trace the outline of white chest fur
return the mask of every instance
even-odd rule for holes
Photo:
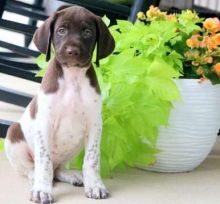
[[[69,160],[73,155],[78,154],[83,144],[85,137],[86,137],[92,122],[94,122],[93,117],[97,119],[96,115],[101,113],[101,100],[100,95],[96,93],[95,89],[90,85],[90,81],[86,76],[86,69],[72,68],[65,68],[63,77],[59,81],[59,88],[53,97],[53,105],[51,109],[51,123],[53,139],[53,145],[52,149],[53,159],[55,164],[63,162]]]

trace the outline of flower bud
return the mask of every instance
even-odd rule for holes
[[[142,12],[138,12],[137,14],[137,18],[140,20],[145,20],[146,18],[145,14]]]

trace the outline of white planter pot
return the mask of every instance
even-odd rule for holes
[[[163,127],[160,128],[157,146],[161,151],[157,156],[157,160],[155,164],[147,168],[149,170],[161,172],[178,172],[191,171],[200,164],[201,164],[210,152],[216,140],[218,131],[220,127],[220,85],[211,85],[211,83],[207,81],[200,84],[194,79],[181,79],[175,81],[180,91],[182,98],[182,100],[173,104],[174,106],[170,116],[169,125],[167,128]]]

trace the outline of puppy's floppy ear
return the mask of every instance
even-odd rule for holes
[[[49,61],[50,57],[51,47],[52,36],[54,31],[54,25],[58,16],[58,13],[62,10],[66,9],[67,8],[71,6],[69,5],[62,5],[64,6],[60,6],[53,15],[48,18],[43,24],[43,25],[38,28],[35,32],[34,37],[33,35],[33,40],[36,46],[42,53],[46,54],[46,61]]]
[[[99,60],[106,57],[112,53],[115,47],[115,43],[114,39],[111,34],[108,28],[104,23],[101,18],[97,16],[96,18],[96,22],[97,38],[97,52],[96,61],[96,65],[99,66]]]
[[[74,6],[72,5],[61,5],[63,6],[58,7],[56,11],[60,11],[67,8]]]
[[[54,25],[57,18],[57,13],[55,13],[47,19],[35,32],[34,36],[33,37],[33,41],[38,49],[39,49],[39,51],[45,54],[46,54],[46,61],[49,61],[50,57],[51,46],[51,42],[54,28]]]

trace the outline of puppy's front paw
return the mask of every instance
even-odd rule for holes
[[[52,195],[50,193],[46,193],[41,191],[32,191],[31,194],[30,201],[37,203],[45,204],[49,204],[53,203],[54,200]]]
[[[96,199],[104,199],[108,197],[109,193],[105,186],[100,182],[98,182],[93,185],[89,185],[85,186],[85,193],[86,197]]]

